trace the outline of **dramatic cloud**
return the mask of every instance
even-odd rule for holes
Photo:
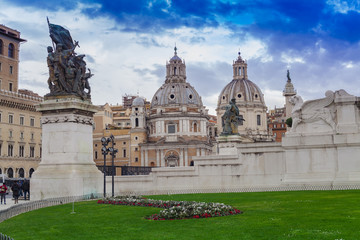
[[[90,80],[92,87],[92,96],[94,104],[121,103],[121,96],[125,94],[138,94],[150,100],[158,88],[164,83],[166,61],[172,57],[175,42],[178,48],[178,55],[186,60],[188,80],[201,95],[204,103],[214,115],[218,96],[224,86],[232,80],[232,61],[236,59],[239,50],[244,59],[248,61],[248,77],[262,89],[268,108],[283,106],[284,100],[282,93],[286,80],[286,70],[290,69],[291,77],[297,92],[305,99],[322,98],[326,90],[337,90],[342,88],[355,95],[360,95],[360,33],[357,29],[360,23],[360,1],[328,0],[319,1],[301,0],[271,0],[235,1],[191,0],[187,1],[175,0],[124,0],[120,1],[106,0],[51,1],[45,0],[0,0],[0,23],[18,30],[27,41],[21,46],[20,79],[20,87],[30,89],[43,95],[48,92],[47,85],[46,46],[51,45],[46,22],[47,15],[52,23],[63,25],[71,32],[73,39],[79,40],[81,48],[75,50],[80,54],[85,54],[88,67],[96,74]]]

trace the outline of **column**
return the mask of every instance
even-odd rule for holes
[[[145,150],[142,150],[141,153],[141,166],[145,166],[145,162],[144,155]]]
[[[160,150],[158,149],[156,149],[156,164],[158,168],[160,165]]]
[[[180,148],[180,152],[179,150],[180,154],[179,158],[180,156],[179,162],[179,166],[182,166],[180,167],[184,166],[184,158],[183,153],[184,149],[182,148]]]
[[[186,148],[184,152],[185,152],[185,166],[188,166],[188,149]]]
[[[148,159],[148,149],[146,149],[145,152],[145,165],[146,167],[149,166]]]
[[[164,151],[163,149],[159,150],[161,151],[160,154],[161,160],[160,158],[161,163],[161,167],[165,167]]]

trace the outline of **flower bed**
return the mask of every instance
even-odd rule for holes
[[[140,197],[132,196],[119,196],[117,197],[104,199],[102,200],[98,200],[98,204],[105,204],[122,205],[133,206],[152,207],[163,208],[159,214],[155,214],[145,218],[152,220],[172,220],[176,219],[199,218],[205,218],[223,216],[234,215],[243,213],[241,211],[231,206],[220,203],[191,202],[187,201],[174,201],[168,200],[168,201],[149,199]]]

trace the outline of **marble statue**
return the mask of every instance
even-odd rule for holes
[[[220,135],[238,135],[238,125],[244,121],[245,121],[239,114],[239,110],[237,106],[236,105],[235,99],[231,99],[231,100],[227,106],[224,115],[221,117],[222,121],[222,125],[223,131]]]
[[[292,96],[289,102],[293,105],[292,116],[292,125],[291,132],[297,132],[297,128],[301,123],[305,124],[309,123],[313,123],[317,121],[320,121],[326,125],[330,126],[333,131],[336,127],[335,120],[335,109],[333,105],[335,97],[335,93],[329,90],[325,94],[326,97],[324,98],[303,102],[303,99],[298,95]]]
[[[47,62],[49,70],[48,87],[49,85],[50,93],[46,96],[59,95],[73,95],[81,97],[83,99],[90,99],[91,95],[90,94],[91,90],[88,79],[93,76],[89,68],[87,73],[86,63],[84,60],[85,55],[77,55],[75,52],[76,47],[80,47],[77,41],[73,41],[69,31],[61,26],[53,24],[50,24],[48,19],[49,31],[55,50],[50,45],[47,49],[48,53]]]

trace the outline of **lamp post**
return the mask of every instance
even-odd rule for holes
[[[114,145],[116,145],[115,141],[114,143],[114,137],[112,134],[110,137],[112,146],[110,148],[109,146],[109,151],[111,155],[112,159],[112,197],[114,197],[114,176],[115,172],[114,161],[115,156],[118,151],[118,150],[114,148]]]
[[[109,138],[102,137],[101,140],[103,146],[102,149],[102,153],[104,156],[104,165],[103,169],[104,173],[104,197],[106,197],[106,156],[110,151],[110,154],[112,158],[112,197],[114,197],[114,167],[114,160],[115,156],[118,151],[118,150],[114,148],[114,144],[115,146],[116,144],[114,141],[114,136],[111,134]],[[107,148],[107,147],[110,141],[111,143],[111,147]]]

